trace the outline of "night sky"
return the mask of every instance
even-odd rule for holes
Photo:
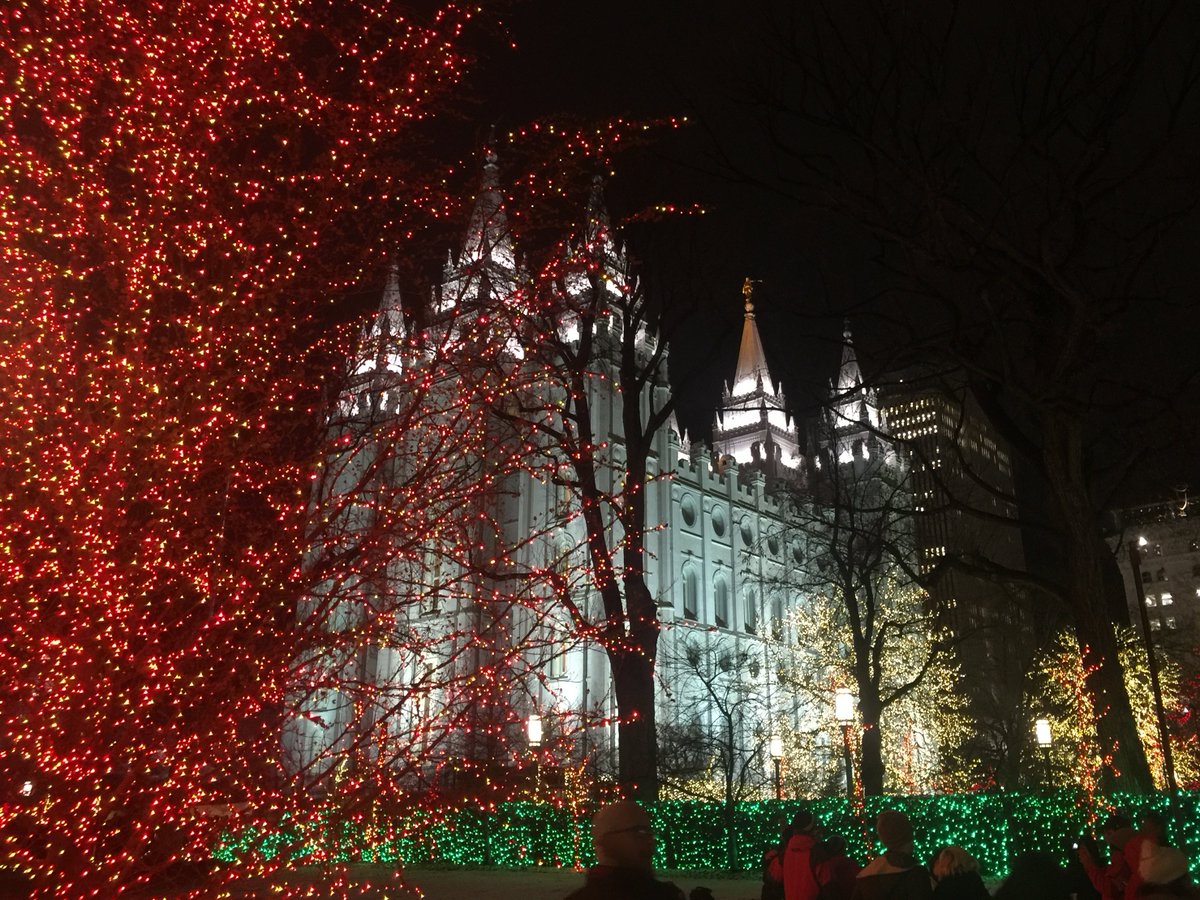
[[[480,142],[491,125],[501,134],[536,119],[562,114],[597,118],[687,115],[692,125],[619,162],[607,193],[616,220],[655,203],[702,204],[708,214],[650,230],[635,226],[625,231],[647,284],[676,304],[683,296],[701,312],[672,343],[672,377],[681,398],[680,418],[686,428],[703,435],[723,379],[731,376],[742,319],[740,286],[746,275],[760,280],[755,303],[769,359],[795,409],[804,415],[817,407],[839,360],[842,320],[849,318],[862,356],[883,358],[893,335],[884,321],[863,311],[889,285],[877,264],[879,245],[836,217],[804,212],[774,192],[738,182],[721,169],[719,152],[730,154],[742,169],[772,178],[780,174],[778,155],[771,153],[755,103],[758,82],[775,72],[769,5],[660,1],[587,4],[571,1],[518,3],[505,18],[507,33],[484,43],[470,86],[476,101],[463,115],[465,144]],[[1143,333],[1131,333],[1128,365],[1142,371],[1148,364],[1162,370],[1163,382],[1184,384],[1176,405],[1193,422],[1197,409],[1193,346],[1199,324],[1193,290],[1176,294],[1175,307],[1146,316]],[[1194,480],[1194,427],[1165,431],[1130,490],[1140,494],[1162,492],[1168,484]],[[1173,235],[1163,272],[1171,281],[1194,284],[1199,237],[1195,216]],[[693,351],[721,339],[720,351],[698,359]],[[980,21],[977,30],[985,41],[989,24]],[[1154,341],[1155,352],[1146,354],[1145,341]]]
[[[836,224],[807,222],[795,209],[768,192],[737,184],[720,170],[717,146],[757,166],[766,156],[761,135],[747,118],[746,97],[751,91],[764,24],[740,5],[727,3],[617,2],[599,5],[574,2],[518,4],[505,19],[515,50],[497,39],[485,52],[470,85],[478,97],[479,122],[473,133],[481,137],[492,124],[502,133],[537,119],[562,114],[596,118],[688,116],[689,126],[618,162],[606,193],[617,221],[656,203],[703,206],[705,214],[651,227],[626,228],[630,249],[652,291],[670,285],[671,302],[693,304],[701,312],[672,343],[672,378],[679,386],[681,422],[703,437],[724,380],[732,375],[742,323],[741,285],[745,277],[755,278],[757,316],[770,361],[792,405],[803,412],[817,408],[840,359],[840,336],[845,310],[852,305],[869,246],[838,233]],[[717,340],[722,341],[716,354],[696,355]]]

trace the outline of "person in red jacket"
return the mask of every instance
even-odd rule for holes
[[[819,854],[820,843],[817,832],[817,823],[811,812],[802,810],[795,815],[791,824],[792,835],[788,842],[784,856],[784,900],[816,900],[821,889],[817,877],[817,867],[820,861]],[[813,857],[816,850],[818,858]]]
[[[1111,849],[1111,861],[1102,866],[1082,842],[1078,850],[1079,859],[1092,884],[1101,896],[1101,900],[1134,900],[1140,881],[1138,870],[1143,843],[1154,840],[1134,831],[1128,818],[1120,814],[1113,814],[1101,825],[1101,835]]]

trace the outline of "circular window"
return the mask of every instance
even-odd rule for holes
[[[724,535],[726,530],[726,520],[723,511],[718,507],[714,507],[712,514],[712,529],[716,536],[720,537]]]
[[[768,544],[769,552],[773,555],[778,555],[780,549],[780,545],[778,535],[773,534],[768,537]]]
[[[797,542],[792,545],[792,554],[794,559],[797,564],[803,564],[805,560],[805,555],[801,543]]]
[[[681,511],[685,524],[692,527],[696,522],[698,513],[696,502],[692,496],[686,494],[681,501]]]
[[[750,547],[753,541],[753,532],[751,527],[749,517],[744,517],[740,523],[740,530],[741,538],[745,546]]]

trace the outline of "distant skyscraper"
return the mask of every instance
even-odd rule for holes
[[[990,565],[1016,573],[1025,571],[1025,560],[1019,525],[1011,457],[1005,441],[997,434],[965,387],[953,388],[920,379],[900,379],[883,390],[883,407],[891,435],[912,448],[913,508],[922,573],[929,574],[945,559],[962,561],[963,569],[950,564],[929,589],[934,606],[945,625],[958,635],[995,625],[1015,625],[1021,620],[1010,591],[997,587],[997,580],[982,573]],[[979,569],[979,574],[968,574],[965,568]]]
[[[1193,652],[1200,622],[1200,517],[1192,515],[1192,505],[1185,488],[1174,499],[1118,510],[1111,515],[1109,544],[1116,550],[1116,558],[1123,580],[1130,621],[1141,630],[1141,617],[1137,607],[1139,594],[1129,550],[1131,546],[1136,549],[1139,559],[1138,575],[1149,628],[1156,641],[1166,646],[1176,646]]]

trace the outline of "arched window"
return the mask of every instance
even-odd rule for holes
[[[683,615],[685,619],[696,621],[698,608],[697,585],[697,580],[694,568],[686,565],[682,573],[683,603]]]
[[[425,556],[424,570],[425,589],[419,605],[419,611],[421,615],[435,615],[441,611],[442,593],[445,587],[445,582],[442,555],[436,547],[426,551]]]
[[[751,590],[746,592],[745,601],[744,626],[746,633],[752,634],[756,633],[757,627],[757,598],[755,592]]]
[[[714,622],[719,627],[728,627],[729,621],[729,590],[724,578],[718,577],[714,585]]]
[[[784,607],[782,596],[776,595],[772,601],[772,606],[771,637],[776,640],[781,640],[783,635],[783,629]]]

